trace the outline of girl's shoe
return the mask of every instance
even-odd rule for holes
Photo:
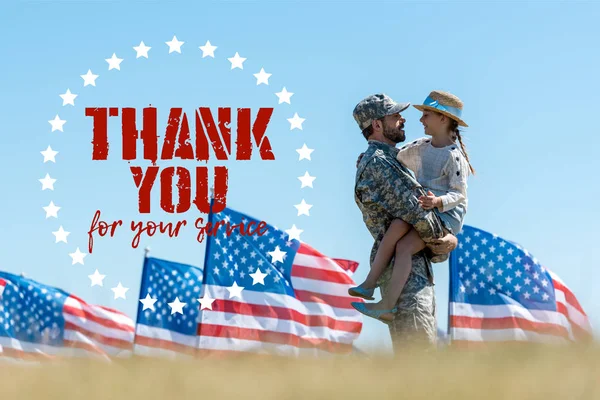
[[[355,297],[359,297],[368,300],[374,300],[373,293],[374,295],[374,288],[370,289],[366,289],[361,286],[356,286],[358,287],[353,287],[348,290],[349,295]]]
[[[367,309],[365,303],[359,302],[352,302],[351,305],[358,311],[367,316],[377,319],[382,322],[389,324],[393,321],[393,315],[397,312],[398,308],[396,307],[390,310],[375,310]],[[391,319],[381,318],[385,314],[389,314],[393,314]]]

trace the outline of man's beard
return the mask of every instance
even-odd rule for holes
[[[397,128],[388,128],[385,124],[383,127],[383,135],[388,139],[394,142],[395,143],[399,143],[404,141],[405,139],[405,134],[402,130],[404,127],[404,123]]]

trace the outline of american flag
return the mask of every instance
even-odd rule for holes
[[[356,262],[330,258],[272,226],[268,225],[265,235],[243,236],[236,228],[229,237],[222,226],[216,236],[208,236],[204,270],[152,258],[147,260],[142,285],[141,298],[148,294],[157,296],[156,311],[144,312],[140,306],[136,339],[136,354],[161,353],[167,355],[185,354],[191,356],[247,352],[289,355],[351,353],[353,341],[359,336],[362,326],[361,316],[349,304],[357,298],[349,297],[347,291],[354,282],[350,276],[357,266]],[[211,222],[224,221],[234,225],[259,221],[229,208],[218,214],[211,215]],[[177,298],[186,304],[183,314],[175,313],[169,321],[172,309],[167,304]],[[208,307],[200,307],[198,297],[215,299]],[[177,277],[189,273],[187,278],[178,281]]]
[[[42,284],[27,278],[0,271],[0,358],[5,358],[27,361],[47,360],[65,357],[92,356],[108,359],[112,357],[126,357],[131,355],[134,332],[134,323],[129,317],[117,311],[102,306],[90,305],[77,297],[62,290]]]
[[[197,354],[198,340],[199,304],[196,299],[200,297],[202,284],[202,269],[190,265],[172,262],[155,258],[147,257],[144,263],[141,284],[140,297],[154,299],[146,305],[140,303],[138,308],[134,351],[135,355],[148,356],[162,356],[173,357],[179,355],[187,355],[192,356]],[[178,302],[184,303],[181,314],[169,306],[176,298]]]
[[[458,236],[459,242],[457,249],[451,253],[450,262],[449,334],[453,345],[464,346],[480,345],[484,342],[506,342],[523,341],[553,343],[590,340],[592,336],[591,326],[587,316],[574,295],[558,276],[543,266],[534,256],[521,246],[498,236],[470,226],[465,226]]]

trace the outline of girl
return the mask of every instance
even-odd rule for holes
[[[421,207],[427,210],[433,210],[440,219],[445,230],[455,235],[460,232],[467,207],[467,176],[475,172],[471,165],[460,135],[459,126],[468,126],[461,118],[463,103],[459,98],[449,93],[438,91],[432,91],[422,105],[415,105],[423,114],[420,120],[424,127],[425,134],[432,138],[423,137],[400,149],[396,159],[413,171],[418,182],[427,190],[426,195],[420,196],[418,200]],[[380,302],[367,304],[357,302],[351,303],[358,311],[387,323],[391,322],[397,309],[395,305],[398,301],[411,270],[412,256],[426,247],[414,228],[402,220],[398,219],[392,222],[381,242],[366,280],[357,287],[349,289],[350,295],[371,300],[379,277],[389,263],[395,252],[394,265],[388,293]]]

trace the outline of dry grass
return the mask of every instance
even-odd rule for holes
[[[58,399],[62,400],[129,399],[205,399],[216,400],[225,398],[280,399],[413,399],[533,399],[600,399],[600,350],[596,347],[577,348],[536,348],[470,352],[445,350],[429,355],[409,355],[393,358],[371,358],[357,357],[322,359],[263,358],[247,357],[224,360],[198,360],[194,362],[175,362],[140,359],[126,360],[113,365],[80,360],[36,367],[0,366],[0,399]]]

